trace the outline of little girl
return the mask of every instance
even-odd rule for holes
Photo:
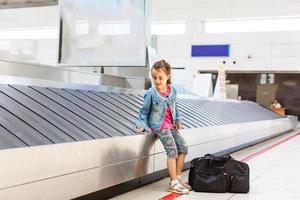
[[[177,130],[183,128],[183,124],[181,120],[177,105],[176,93],[175,88],[171,86],[171,67],[165,60],[161,60],[154,63],[151,70],[151,73],[154,86],[147,90],[144,96],[144,102],[139,114],[139,118],[136,127],[138,133],[142,133],[148,126],[155,134],[157,134],[165,149],[167,154],[167,165],[170,178],[170,182],[168,190],[171,192],[183,194],[188,194],[191,187],[185,182],[181,181],[181,174],[184,164],[185,157],[187,153],[187,146],[182,136]]]

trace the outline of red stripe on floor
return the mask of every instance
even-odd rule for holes
[[[298,133],[294,135],[284,139],[283,140],[276,143],[264,149],[262,149],[262,150],[249,155],[241,160],[239,161],[246,162],[258,156],[259,155],[264,153],[285,142],[299,135],[300,135],[300,132],[298,132]],[[168,195],[161,198],[160,200],[172,200],[182,195],[180,194],[178,194],[172,193]]]
[[[162,200],[172,200],[182,195],[180,194],[172,193],[168,195],[163,197],[164,198],[159,199]]]
[[[246,162],[254,158],[254,157],[258,157],[257,156],[266,152],[283,143],[299,135],[300,135],[300,132],[298,132],[298,133],[294,135],[284,139],[280,141],[279,142],[272,145],[266,148],[254,153],[249,155],[241,160],[242,162]]]

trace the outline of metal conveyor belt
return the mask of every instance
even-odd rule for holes
[[[97,139],[121,136],[135,135],[135,124],[139,110],[143,102],[143,97],[137,94],[81,90],[31,86],[9,85],[0,84],[0,149],[70,142],[85,140]],[[192,128],[230,124],[281,118],[280,116],[257,104],[250,102],[224,102],[195,98],[178,98],[178,106],[180,111],[186,128]]]

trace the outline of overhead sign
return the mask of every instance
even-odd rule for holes
[[[229,55],[229,49],[230,45],[226,44],[227,45],[192,45],[191,52],[191,56],[194,57],[228,57]]]

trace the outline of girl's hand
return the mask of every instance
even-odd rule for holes
[[[176,129],[183,129],[184,127],[182,123],[180,122],[179,121],[176,125]]]
[[[146,130],[143,128],[137,128],[136,130],[137,134],[141,134]]]

